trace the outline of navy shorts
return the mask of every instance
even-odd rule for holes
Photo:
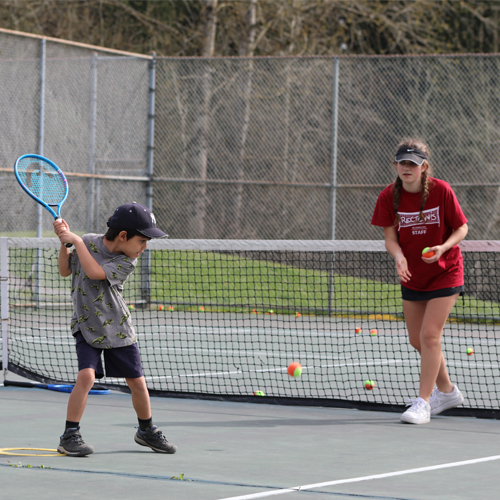
[[[136,343],[125,347],[110,349],[98,349],[93,347],[86,342],[80,331],[75,334],[78,362],[78,367],[79,371],[83,369],[90,368],[94,369],[96,378],[100,379],[104,377],[104,372],[101,354],[104,353],[104,358],[107,377],[122,378],[138,378],[143,376],[143,373],[139,350]]]
[[[402,299],[408,301],[424,301],[444,297],[448,297],[453,295],[458,294],[462,296],[464,291],[464,286],[445,288],[436,290],[428,291],[416,291],[405,287],[401,284],[402,295]]]

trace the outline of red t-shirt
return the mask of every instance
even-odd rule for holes
[[[410,280],[404,283],[405,287],[419,291],[430,291],[445,288],[461,286],[464,284],[462,254],[457,244],[442,255],[437,262],[430,264],[425,263],[422,259],[422,250],[426,247],[430,247],[443,244],[449,237],[453,231],[464,225],[467,220],[461,209],[454,193],[449,184],[439,179],[429,178],[430,190],[423,211],[426,221],[420,221],[419,216],[422,197],[422,192],[412,193],[408,192],[401,188],[401,194],[398,212],[402,221],[396,227],[400,246],[407,260],[409,270],[412,276]],[[394,226],[395,214],[393,203],[393,183],[380,193],[372,218],[371,225],[386,227]]]

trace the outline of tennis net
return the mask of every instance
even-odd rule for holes
[[[126,284],[124,297],[131,307],[147,384],[152,395],[225,399],[270,403],[339,406],[400,411],[406,399],[418,396],[419,356],[409,344],[403,318],[400,288],[392,257],[386,253],[383,241],[153,240]],[[4,329],[3,340],[3,366],[12,372],[43,383],[73,383],[77,377],[77,365],[74,341],[68,329],[71,317],[70,278],[61,278],[57,271],[59,244],[58,239],[1,238],[3,279],[2,309]],[[465,404],[450,413],[499,418],[500,386],[497,382],[500,376],[500,280],[496,273],[500,263],[500,241],[462,241],[467,290],[454,307],[443,334],[443,348],[451,377],[465,395]],[[99,384],[126,391],[124,379],[103,378]],[[303,366],[301,377],[289,377],[286,367],[295,360]],[[376,383],[372,390],[365,389],[366,379]],[[266,396],[254,396],[258,390]]]

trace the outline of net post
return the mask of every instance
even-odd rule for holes
[[[2,367],[3,377],[5,381],[8,371],[8,340],[9,334],[8,330],[9,312],[8,278],[8,237],[0,237],[0,279],[1,309],[2,337]]]

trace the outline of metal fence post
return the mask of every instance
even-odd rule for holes
[[[332,147],[330,189],[331,194],[330,198],[331,202],[330,209],[330,240],[336,240],[336,214],[337,192],[337,169],[338,147],[338,104],[339,82],[339,57],[334,57],[333,85],[332,108]],[[329,316],[333,311],[333,306],[335,290],[334,289],[334,281],[335,253],[332,251],[330,265],[330,277],[328,287],[328,302]]]
[[[95,163],[96,135],[96,118],[97,96],[97,54],[93,51],[91,58],[91,73],[90,118],[89,145],[89,173],[93,176],[96,172]],[[98,212],[95,207],[96,202],[100,203],[95,194],[96,182],[95,178],[91,177],[89,180],[89,219],[88,226],[89,232],[96,232],[96,219]]]
[[[153,208],[153,184],[154,160],[154,136],[155,114],[156,69],[157,62],[155,53],[153,52],[149,67],[149,102],[148,125],[147,163],[147,170],[146,174],[149,180],[146,184],[146,205],[152,212]],[[148,307],[151,301],[151,251],[147,250],[143,253],[142,260],[142,299],[144,308]]]
[[[9,333],[8,329],[9,313],[8,279],[8,237],[0,237],[0,274],[1,312],[2,334],[2,369],[4,381],[8,372],[8,351]]]
[[[44,152],[44,130],[45,108],[45,83],[46,55],[46,39],[42,38],[40,41],[40,81],[39,124],[39,130],[38,153],[39,155],[43,156]],[[36,234],[38,238],[41,238],[43,230],[42,227],[43,217],[42,219],[43,207],[39,204],[37,204],[37,229]]]
[[[330,240],[336,240],[336,212],[337,169],[338,147],[338,103],[339,81],[339,58],[335,56],[334,61],[333,84],[332,115],[332,146],[331,169],[331,209]]]
[[[44,130],[45,108],[46,58],[46,39],[42,38],[40,41],[40,79],[39,130],[39,135],[38,154],[42,156],[44,155]],[[35,291],[35,300],[37,309],[39,306],[41,283],[43,269],[42,250],[38,248],[36,253],[37,257],[34,266],[31,271],[34,275]],[[43,207],[39,204],[37,204],[37,226],[36,235],[39,239],[43,237]]]

